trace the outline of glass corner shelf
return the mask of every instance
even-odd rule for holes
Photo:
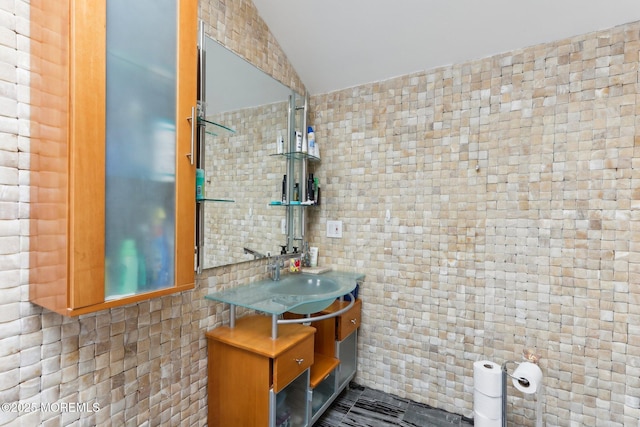
[[[319,206],[317,203],[313,202],[314,203],[306,202],[288,202],[283,203],[279,201],[271,201],[270,203],[269,201],[269,206],[284,206],[305,207],[314,207]]]
[[[306,159],[312,162],[316,162],[320,161],[320,158],[316,157],[305,152],[288,152],[284,153],[279,153],[269,155],[271,156],[280,156],[296,160],[302,160]]]
[[[198,117],[198,123],[206,127],[208,126],[206,133],[215,136],[222,134],[227,136],[237,133],[234,129],[201,117]],[[216,134],[216,131],[221,132]]]
[[[205,198],[201,199],[196,199],[197,204],[198,203],[207,202],[219,202],[234,203],[235,201],[236,200],[228,199],[224,199],[208,198]]]

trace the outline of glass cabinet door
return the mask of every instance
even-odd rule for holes
[[[347,382],[351,380],[355,375],[357,368],[357,330],[355,330],[346,338],[342,341],[336,341],[336,355],[340,360],[340,364],[338,368],[338,388],[342,387]]]
[[[311,400],[312,420],[314,421],[322,415],[326,409],[328,402],[333,400],[335,398],[336,388],[336,370],[333,370],[330,374],[311,391],[312,398]]]
[[[307,427],[309,423],[308,388],[309,382],[309,368],[279,392],[275,393],[272,388],[270,395],[270,404],[271,406],[269,427]]]
[[[191,125],[197,100],[197,0],[32,0],[29,5],[32,34],[31,56],[32,76],[30,80],[31,132],[30,282],[29,300],[65,316],[79,315],[194,288],[195,204],[193,200],[195,173],[192,138],[196,127]]]
[[[176,97],[177,75],[177,0],[108,0],[107,5],[106,34],[106,208],[105,241],[106,258],[105,299],[111,299],[170,287],[174,285],[175,258],[176,164]]]

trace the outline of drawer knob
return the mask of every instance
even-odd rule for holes
[[[355,325],[357,323],[357,319],[353,318],[355,319],[351,319],[351,323]]]
[[[304,362],[304,359],[302,358],[297,358],[295,359],[294,359],[297,364],[300,365]]]

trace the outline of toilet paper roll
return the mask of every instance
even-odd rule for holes
[[[530,362],[522,362],[515,370],[512,376],[513,383],[516,389],[526,394],[532,394],[537,391],[542,381],[542,372],[538,365]]]
[[[474,402],[473,404],[474,412],[479,414],[489,419],[500,419],[502,412],[502,396],[492,397],[488,396],[477,390],[474,390]]]
[[[481,414],[474,410],[474,427],[502,427],[502,418],[496,419],[491,419]]]
[[[500,365],[490,361],[482,360],[474,363],[474,389],[490,397],[498,397],[502,396],[502,374]]]

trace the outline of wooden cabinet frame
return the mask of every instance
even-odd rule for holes
[[[30,301],[64,315],[78,315],[193,288],[194,283],[195,213],[195,166],[186,155],[191,151],[191,108],[196,105],[197,87],[197,0],[178,0],[178,57],[176,177],[175,279],[172,287],[105,302],[105,119],[106,53],[106,0],[32,0],[30,4],[31,24],[31,111],[30,134],[31,138],[30,197]]]
[[[280,392],[301,375],[308,375],[306,372],[314,362],[313,343],[316,330],[312,327],[295,324],[282,325],[278,339],[271,339],[271,318],[267,316],[254,315],[239,319],[234,328],[223,326],[212,330],[206,333],[208,344],[208,425],[212,427],[241,426],[270,426],[275,418],[271,394],[276,394]],[[307,395],[303,393],[302,399],[306,401]]]

